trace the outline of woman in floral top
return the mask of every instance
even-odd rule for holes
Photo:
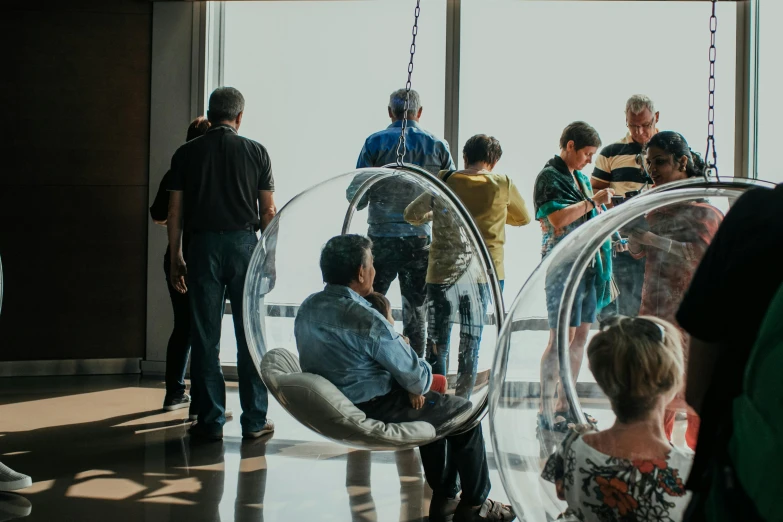
[[[555,483],[559,498],[568,502],[566,514],[580,521],[593,522],[627,521],[642,522],[680,522],[689,501],[684,485],[692,464],[691,455],[670,444],[662,426],[665,409],[682,384],[683,357],[680,332],[671,323],[649,316],[634,318],[615,316],[602,323],[600,332],[594,336],[587,350],[589,364],[598,384],[608,397],[617,420],[611,428],[598,432],[587,426],[579,426],[568,434],[556,453],[549,458],[542,475],[544,479]]]

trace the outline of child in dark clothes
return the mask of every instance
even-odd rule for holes
[[[374,292],[365,297],[365,298],[373,308],[377,311],[393,326],[395,322],[392,315],[391,306],[389,300],[382,294],[378,292]],[[443,394],[445,394],[447,387],[447,380],[445,376],[441,375],[433,375],[433,380],[430,390]],[[408,339],[404,336],[401,337],[408,343]],[[415,397],[411,397],[412,402]]]

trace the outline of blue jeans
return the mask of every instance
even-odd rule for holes
[[[428,284],[428,294],[429,318],[426,360],[430,363],[434,374],[447,375],[449,357],[451,326],[451,320],[454,304],[457,303],[460,319],[460,340],[456,392],[457,396],[469,398],[475,385],[478,363],[478,356],[482,335],[484,318],[490,298],[489,283],[480,283],[476,285],[458,285]],[[438,345],[438,354],[433,353],[433,345]],[[501,291],[505,281],[500,281]]]
[[[243,432],[259,431],[265,425],[268,403],[267,391],[256,369],[250,356],[243,325],[243,293],[246,274],[252,254],[257,242],[256,234],[249,230],[238,231],[194,233],[189,247],[187,284],[191,307],[191,377],[198,394],[198,421],[206,431],[220,432],[225,421],[225,384],[219,360],[221,329],[226,293],[231,301],[237,346],[237,366],[239,381],[239,391],[242,414],[240,420]]]

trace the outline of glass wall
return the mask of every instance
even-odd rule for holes
[[[777,128],[783,121],[783,108],[781,95],[783,80],[780,64],[783,47],[783,33],[776,26],[776,22],[783,17],[783,2],[776,0],[760,0],[759,53],[759,82],[758,86],[759,96],[757,156],[758,166],[757,178],[779,183],[783,182],[783,170],[776,163],[776,155],[774,151],[780,144],[780,133]]]
[[[596,127],[605,146],[626,136],[624,111],[627,97],[638,92],[651,97],[660,113],[659,130],[676,130],[684,135],[694,151],[704,154],[706,146],[708,78],[709,19],[711,7],[710,2],[569,1],[462,0],[460,107],[460,148],[470,136],[482,132],[499,138],[505,152],[495,171],[511,176],[532,211],[533,183],[546,161],[559,152],[558,140],[565,125],[576,120],[583,120]],[[719,7],[717,112],[716,116],[717,142],[722,175],[730,175],[734,162],[736,4],[723,2]],[[540,261],[541,230],[535,223],[519,229],[507,228],[507,296],[514,296]],[[593,172],[590,164],[584,173]]]
[[[263,143],[271,156],[276,184],[276,200],[279,207],[304,189],[354,168],[366,136],[389,126],[387,110],[389,95],[406,84],[414,3],[405,3],[406,9],[401,9],[399,0],[383,0],[368,2],[347,1],[305,2],[298,1],[230,2],[225,3],[224,84],[238,88],[246,98],[247,107],[241,130],[242,134]],[[414,67],[413,85],[421,96],[423,108],[422,125],[439,135],[443,133],[446,29],[446,0],[434,0],[422,6]]]
[[[246,97],[246,109],[240,133],[260,142],[268,149],[272,161],[276,187],[275,199],[279,208],[305,189],[354,169],[365,139],[390,124],[387,108],[390,93],[405,86],[415,3],[402,10],[399,0],[383,0],[370,2],[344,1],[312,2],[290,1],[254,2],[226,2],[223,50],[223,84],[238,88]],[[421,125],[437,135],[444,134],[446,17],[446,0],[431,0],[422,5],[412,85],[419,92],[424,109]],[[222,362],[236,362],[235,340],[231,316],[223,320]],[[310,215],[299,216],[304,220],[319,220],[319,213],[336,210],[313,207]],[[348,200],[323,200],[323,206],[339,206],[344,213],[348,207]],[[400,301],[398,286],[393,284],[389,296],[393,303]],[[305,235],[297,239],[304,243],[321,240]],[[291,288],[291,296],[300,290]]]
[[[558,152],[558,138],[563,127],[574,120],[585,120],[597,128],[605,146],[625,136],[624,104],[629,95],[642,92],[652,98],[661,114],[659,129],[681,131],[695,151],[703,154],[706,146],[708,57],[710,2],[674,1],[573,1],[461,0],[459,142],[451,153],[461,165],[461,148],[471,135],[482,132],[498,137],[505,152],[495,171],[512,177],[532,211],[533,181],[545,162]],[[224,84],[237,87],[245,94],[247,105],[241,133],[266,145],[271,156],[276,180],[278,209],[303,190],[352,169],[366,136],[389,125],[386,109],[390,92],[405,85],[414,3],[399,0],[306,2],[281,0],[258,2],[225,2],[224,20],[221,69]],[[422,4],[412,86],[421,93],[424,110],[421,125],[439,136],[444,136],[446,77],[446,0],[431,0]],[[716,128],[721,174],[731,176],[734,163],[735,84],[737,3],[719,2],[718,73]],[[759,138],[759,177],[783,182],[783,175],[771,165],[772,128],[779,112],[774,80],[781,75],[769,62],[783,41],[770,27],[783,9],[783,2],[762,0]],[[507,230],[505,298],[512,299],[540,260],[541,231],[535,222],[523,228]],[[228,317],[223,339],[230,347],[233,334]],[[323,201],[323,205],[347,205],[347,201]],[[302,219],[318,219],[318,207]],[[397,285],[392,286],[390,298],[399,299]]]

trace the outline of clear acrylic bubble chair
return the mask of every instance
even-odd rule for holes
[[[361,169],[338,176],[302,192],[282,208],[262,236],[252,258],[245,285],[244,304],[245,331],[252,358],[269,391],[289,413],[307,427],[336,442],[364,449],[395,450],[427,444],[445,435],[474,427],[487,412],[488,378],[503,314],[499,285],[492,268],[491,259],[477,227],[457,197],[437,178],[416,166]],[[319,262],[322,247],[330,238],[342,234],[368,234],[368,221],[373,222],[374,213],[391,195],[438,215],[431,226],[431,241],[450,246],[436,259],[429,257],[430,269],[437,263],[441,273],[446,272],[447,294],[452,306],[446,318],[450,326],[450,354],[447,366],[448,394],[458,393],[469,400],[469,406],[439,426],[420,421],[387,424],[368,418],[328,381],[318,375],[301,372],[294,332],[294,321],[301,303],[310,295],[324,288]],[[465,303],[470,303],[473,323],[482,327],[480,338],[466,349],[478,352],[474,369],[461,364],[460,315]],[[427,306],[427,301],[412,303],[403,298],[396,280],[387,291],[397,331],[403,331],[403,316],[416,306]],[[433,214],[417,215],[417,222],[428,223]]]
[[[588,367],[585,347],[584,361],[578,371],[571,365],[576,361],[568,346],[572,307],[584,275],[595,269],[595,257],[602,245],[648,230],[686,242],[691,238],[689,269],[668,266],[648,250],[643,286],[637,299],[641,304],[640,314],[653,315],[670,321],[683,296],[683,276],[666,276],[673,272],[693,272],[706,246],[697,244],[704,238],[703,224],[692,218],[702,212],[725,214],[729,212],[731,202],[747,190],[754,188],[772,188],[771,184],[753,180],[729,178],[693,178],[661,186],[628,200],[584,224],[563,239],[531,275],[509,309],[499,337],[490,380],[490,422],[495,458],[506,491],[516,513],[531,521],[555,520],[568,506],[558,499],[554,485],[540,477],[546,461],[564,439],[569,423],[597,423],[597,429],[610,428],[615,418],[607,398],[601,391]],[[672,435],[672,443],[682,447],[687,437],[685,420],[677,420]],[[555,303],[553,347],[548,358],[544,353],[550,339],[550,322],[546,299]],[[594,323],[588,334],[586,345],[598,329]],[[683,401],[674,407],[682,411]],[[616,299],[623,299],[622,291]]]

